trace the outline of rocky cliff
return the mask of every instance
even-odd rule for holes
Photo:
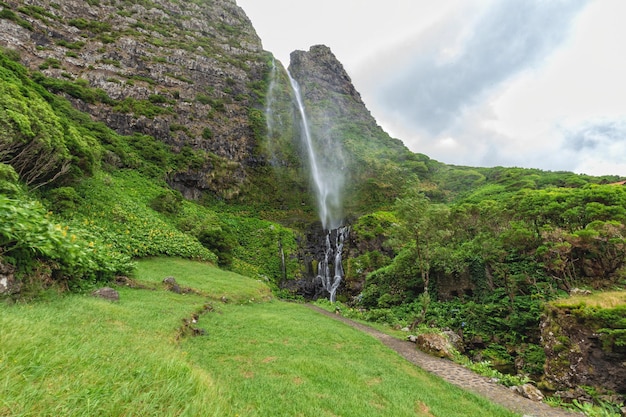
[[[196,197],[204,189],[225,197],[237,195],[247,180],[248,168],[263,162],[256,149],[259,120],[257,108],[262,108],[269,58],[245,13],[233,0],[198,1],[141,0],[107,1],[47,0],[9,1],[0,3],[0,45],[18,52],[22,62],[34,72],[40,72],[39,80],[49,89],[69,97],[74,105],[122,134],[129,135],[140,133],[150,135],[170,145],[176,153],[187,146],[206,155],[202,168],[171,174],[170,183],[190,197]]]
[[[626,308],[622,307],[611,309],[597,309],[583,304],[558,306],[548,303],[541,325],[541,338],[547,357],[544,369],[544,380],[547,388],[560,391],[571,391],[562,395],[571,395],[575,398],[580,396],[580,386],[595,387],[599,392],[608,391],[626,395],[626,353],[625,332],[626,322],[624,315]]]
[[[316,45],[305,51],[294,51],[291,55],[289,71],[299,84],[307,110],[312,132],[317,141],[318,149],[329,150],[324,156],[339,160],[346,183],[351,185],[345,189],[344,204],[347,214],[360,214],[364,208],[386,207],[395,200],[407,182],[419,179],[426,182],[438,168],[440,164],[424,155],[411,153],[399,140],[390,137],[378,124],[365,105],[343,66],[329,48],[323,45]]]
[[[250,21],[233,0],[199,0],[184,2],[169,0],[100,0],[55,2],[51,0],[7,0],[0,3],[0,46],[16,51],[38,82],[53,92],[66,96],[79,109],[124,135],[147,134],[169,145],[174,152],[192,150],[200,155],[203,163],[169,173],[168,182],[189,198],[199,198],[206,190],[220,198],[267,204],[275,208],[312,207],[296,126],[299,122],[293,111],[290,89],[285,71],[280,63],[273,64],[271,54],[265,51]],[[301,85],[316,135],[324,141],[339,144],[344,151],[333,155],[341,158],[345,177],[352,185],[346,192],[347,213],[388,204],[396,197],[403,183],[413,176],[427,177],[434,167],[434,161],[408,151],[399,140],[390,138],[378,125],[365,106],[344,68],[327,46],[314,46],[308,52],[297,51],[292,54],[291,72]],[[274,71],[282,102],[281,140],[273,144],[267,132],[266,99]]]
[[[333,111],[336,118],[345,117],[349,115],[356,116],[358,119],[376,126],[375,121],[365,106],[360,95],[353,85],[349,76],[342,65],[332,52],[330,48],[324,45],[315,45],[310,48],[308,52],[302,51],[294,51],[290,56],[291,60],[289,70],[295,79],[299,80],[304,97],[311,103],[313,111]],[[329,99],[333,105],[319,106],[321,101]]]

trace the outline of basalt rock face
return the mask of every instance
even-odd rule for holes
[[[546,353],[546,362],[544,368],[544,378],[548,388],[559,391],[574,390],[581,386],[589,386],[594,387],[601,391],[609,390],[626,396],[626,347],[612,336],[609,330],[625,326],[618,320],[612,323],[605,318],[590,317],[582,309],[575,307],[557,307],[548,305],[540,326],[542,342]]]
[[[75,106],[122,134],[129,135],[136,133],[148,134],[171,145],[175,153],[186,146],[206,152],[209,157],[202,168],[177,174],[171,178],[172,185],[192,197],[198,195],[198,191],[209,190],[227,197],[238,193],[248,174],[248,169],[264,162],[257,152],[255,134],[251,121],[251,109],[262,106],[260,96],[266,91],[263,82],[269,69],[268,56],[244,11],[232,0],[194,1],[140,0],[66,0],[62,1],[42,0],[7,1],[0,4],[0,46],[18,51],[23,64],[49,78],[78,83],[105,93],[94,100],[63,92]]]
[[[322,275],[324,271],[320,271],[325,258],[328,262],[328,267],[331,272],[335,270],[335,264],[337,260],[335,257],[337,247],[338,233],[342,233],[339,229],[327,230],[323,229],[320,222],[315,222],[310,225],[301,238],[299,242],[299,250],[296,255],[300,264],[303,266],[301,276],[296,279],[284,280],[281,284],[281,288],[288,290],[293,293],[301,296],[308,300],[315,300],[321,298],[327,298],[330,294],[324,286]],[[345,292],[345,283],[341,283],[338,292],[341,293]],[[346,251],[349,249],[350,243],[348,239],[344,242]],[[329,241],[331,246],[329,251],[333,254],[329,257],[327,252]],[[346,232],[345,235],[350,236]]]
[[[344,112],[350,107],[359,107],[357,114],[361,115],[361,118],[366,119],[371,116],[343,66],[328,47],[323,45],[314,45],[308,52],[302,51],[294,51],[290,56],[291,60],[289,69],[295,79],[301,81],[303,95],[311,102],[318,102],[331,97]]]

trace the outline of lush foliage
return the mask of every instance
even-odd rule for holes
[[[475,195],[445,206],[429,201],[426,194],[417,189],[398,199],[394,209],[396,227],[387,241],[395,256],[381,268],[369,273],[360,300],[361,306],[367,307],[370,319],[397,325],[416,325],[420,323],[451,329],[463,335],[470,357],[482,358],[508,370],[540,376],[544,359],[540,346],[538,327],[543,303],[577,287],[604,289],[622,286],[626,275],[626,189],[620,185],[582,184],[581,188],[564,188],[524,189],[514,192],[513,187],[504,195],[490,194],[488,198],[477,199]],[[600,321],[604,343],[613,346],[622,346],[624,327],[614,320]],[[611,317],[611,310],[599,309],[597,315]],[[490,189],[493,185],[486,185],[481,189]]]
[[[43,209],[40,203],[21,197],[12,200],[0,194],[0,260],[18,266],[18,274],[24,277],[24,283],[42,287],[55,284],[77,288],[93,282],[109,280],[117,274],[129,273],[131,268],[130,258],[113,250],[93,235],[80,228],[74,228],[62,222],[57,223],[53,217]],[[38,276],[38,282],[29,282],[32,276]],[[36,288],[25,288],[25,292]]]
[[[76,188],[83,202],[76,212],[65,212],[66,216],[71,217],[74,224],[81,225],[99,234],[105,242],[119,252],[134,257],[141,257],[161,255],[179,256],[216,262],[217,258],[195,238],[180,231],[163,216],[149,207],[150,203],[161,195],[163,188],[130,171],[121,171],[110,174],[100,174],[82,182]]]
[[[7,54],[0,54],[0,70],[2,94],[0,156],[3,160],[0,186],[7,199],[2,209],[21,222],[5,226],[5,239],[1,242],[3,261],[19,265],[36,280],[51,280],[45,276],[63,276],[75,286],[84,286],[93,281],[110,279],[117,274],[128,273],[132,266],[129,259],[160,255],[178,256],[210,261],[269,282],[273,285],[286,276],[299,275],[295,259],[296,245],[293,232],[279,225],[247,217],[249,212],[220,215],[215,210],[184,200],[180,193],[169,188],[162,180],[180,171],[204,169],[207,163],[220,170],[223,164],[212,155],[183,147],[175,153],[164,143],[146,135],[121,136],[70,106],[68,102],[42,88],[63,92],[88,102],[108,101],[85,82],[50,79],[38,73],[32,76]],[[40,194],[22,199],[23,192],[19,183],[40,188]],[[159,95],[147,100],[151,106],[165,104]],[[66,234],[73,242],[62,240]],[[24,224],[23,232],[16,230]]]
[[[128,98],[116,102],[83,78],[52,78],[18,65],[16,52],[1,52],[0,63],[0,261],[18,266],[18,280],[80,288],[132,271],[132,259],[164,255],[207,261],[268,283],[274,290],[281,279],[299,277],[297,232],[316,219],[311,188],[298,142],[298,124],[285,71],[278,72],[276,96],[280,104],[271,116],[262,112],[272,83],[268,56],[266,79],[251,82],[251,98],[240,93],[235,79],[226,79],[225,98],[208,89],[196,95],[194,105],[210,107],[207,118],[224,116],[231,104],[247,105],[244,123],[255,144],[245,164],[186,146],[174,149],[154,137],[141,134],[121,136],[74,108],[54,92],[137,117],[171,117],[176,92],[160,93],[153,78],[137,74],[126,81],[148,84],[153,92],[144,100]],[[626,187],[609,184],[620,179],[515,168],[476,168],[447,166],[422,155],[413,153],[362,117],[361,110],[348,96],[333,93],[309,110],[314,134],[343,146],[338,156],[344,162],[346,215],[353,223],[351,257],[346,263],[346,288],[355,294],[364,318],[395,325],[447,327],[465,336],[469,354],[484,363],[528,374],[540,373],[543,359],[536,330],[542,303],[577,286],[599,289],[622,288],[626,274]],[[623,308],[577,308],[596,325],[606,346],[624,348]],[[197,203],[188,201],[166,184],[181,173],[200,177],[216,189]],[[67,22],[105,45],[119,36],[109,23],[77,18]],[[220,133],[217,124],[192,132],[183,124],[171,123],[168,131],[183,145],[185,134],[211,141]],[[137,23],[135,28],[164,35],[145,40],[159,49],[169,43],[166,22]],[[5,8],[0,17],[30,26],[20,15],[41,19],[53,18],[32,5],[15,13]],[[190,51],[204,50],[212,59],[219,55],[209,40],[190,37],[189,45],[177,46]],[[59,59],[48,58],[38,68],[47,74],[63,68]],[[56,44],[75,56],[85,43],[60,40]],[[215,33],[240,34],[242,27],[218,24]],[[219,56],[222,62],[246,70],[246,60]],[[121,62],[105,57],[106,65],[119,66]],[[194,81],[167,73],[185,84]],[[247,402],[262,401],[248,392]],[[119,16],[131,17],[132,12],[120,9]],[[274,320],[266,310],[255,311]],[[157,413],[148,407],[137,412]],[[141,0],[142,5],[162,6]],[[230,311],[242,317],[237,307]]]
[[[72,122],[67,120],[47,99],[46,92],[39,87],[28,78],[25,70],[5,55],[0,53],[0,132],[0,162],[12,165],[18,173],[22,181],[31,186],[40,186],[71,174],[75,176],[91,173],[99,160],[101,148],[92,135],[80,131]]]

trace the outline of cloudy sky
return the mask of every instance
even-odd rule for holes
[[[367,0],[236,0],[253,22],[266,50],[271,51],[286,67],[292,50],[308,50],[312,44],[328,45],[344,66],[374,117],[389,134],[402,140],[410,149],[446,163],[473,166],[512,166],[571,171],[596,175],[614,174],[626,176],[626,9],[625,0]]]

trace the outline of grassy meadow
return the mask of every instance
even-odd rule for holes
[[[263,283],[201,263],[169,258],[139,261],[135,278],[144,288],[119,287],[120,302],[111,302],[79,294],[49,297],[36,303],[0,304],[0,416],[373,416],[511,416],[515,415],[440,380],[409,364],[373,338],[300,305],[272,300],[268,289]],[[184,319],[203,309],[207,304],[213,307],[194,324],[207,332],[199,337],[180,337],[180,329]],[[174,276],[182,287],[194,288],[194,292],[179,294],[165,290],[161,282],[165,276]]]

